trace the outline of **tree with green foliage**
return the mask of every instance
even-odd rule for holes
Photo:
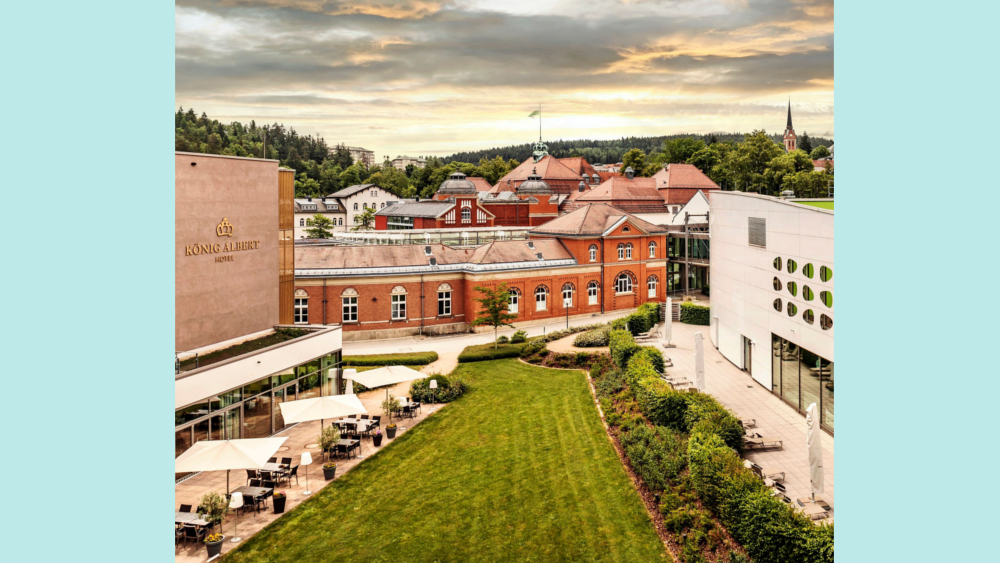
[[[343,189],[355,185],[361,184],[368,176],[367,171],[363,164],[353,164],[342,171],[339,177],[340,188]]]
[[[641,176],[646,167],[646,154],[640,149],[631,149],[623,155],[621,170],[622,175],[627,168],[631,167],[636,176]]]
[[[371,183],[388,190],[398,196],[402,197],[409,187],[409,181],[403,172],[400,171],[390,164],[388,167],[384,166],[378,169],[365,180],[366,183]]]
[[[509,304],[510,294],[506,283],[501,283],[494,289],[477,285],[473,288],[482,295],[473,299],[481,304],[481,308],[477,313],[477,318],[472,322],[472,326],[492,326],[495,331],[495,350],[498,346],[498,329],[503,326],[513,326],[512,323],[518,316],[509,312]]]
[[[369,230],[373,229],[375,224],[375,218],[376,210],[373,208],[365,208],[362,213],[357,214],[354,216],[355,220],[355,226],[351,229],[352,231]]]
[[[333,234],[333,228],[334,224],[333,220],[320,214],[316,214],[305,222],[309,228],[304,231],[308,238],[317,239],[321,239],[332,238]]]
[[[810,156],[813,160],[817,160],[829,157],[830,155],[829,150],[826,146],[820,145],[811,151]]]
[[[764,175],[768,164],[775,158],[784,153],[784,148],[767,135],[765,131],[759,130],[745,136],[744,141],[738,144],[727,154],[720,167],[724,182],[737,191],[760,192],[766,191],[767,187]]]
[[[828,190],[833,180],[832,176],[824,172],[814,171],[809,170],[783,176],[781,190],[792,190],[796,197],[805,198],[823,198],[828,197]]]
[[[703,140],[697,140],[690,137],[683,137],[664,141],[663,146],[663,152],[666,158],[666,163],[687,163],[690,158],[700,150],[704,149],[707,146]]]
[[[768,164],[764,174],[764,179],[766,187],[766,193],[773,195],[777,195],[782,191],[783,179],[785,175],[800,172],[813,170],[813,164],[808,154],[800,150],[796,150],[789,153],[783,154],[771,160]]]
[[[322,197],[323,191],[320,183],[304,174],[302,174],[294,181],[295,197],[299,198]]]

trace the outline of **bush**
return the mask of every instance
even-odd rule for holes
[[[664,373],[665,367],[665,363],[663,355],[659,350],[659,349],[653,346],[641,346],[639,350],[634,357],[638,357],[641,356],[647,359],[658,374]]]
[[[639,346],[635,343],[634,339],[630,333],[624,330],[618,330],[614,329],[610,332],[609,343],[612,360],[620,369],[625,369],[632,356],[639,350]]]
[[[710,307],[698,305],[691,302],[683,302],[680,306],[680,322],[688,324],[706,326],[710,325]]]
[[[514,344],[523,343],[527,341],[527,335],[526,331],[522,330],[518,330],[510,337],[510,343]]]
[[[634,312],[625,318],[628,329],[633,336],[647,332],[658,322],[660,318],[659,305],[655,303],[644,303]]]
[[[585,332],[581,334],[574,339],[573,345],[577,347],[604,347],[609,345],[611,326],[606,324],[603,327]]]
[[[690,393],[677,391],[670,387],[670,385],[658,378],[650,378],[638,382],[635,387],[636,398],[642,412],[653,424],[670,428],[678,432],[687,432],[687,427],[685,421]]]
[[[411,396],[414,401],[430,403],[432,402],[441,403],[445,403],[450,402],[460,397],[467,389],[467,385],[462,379],[458,378],[450,380],[445,375],[434,374],[423,379],[414,380],[411,384]],[[430,389],[429,384],[431,379],[437,380],[438,389]]]
[[[498,338],[497,341],[498,344],[507,344],[511,341],[510,340],[507,336],[503,335]]]
[[[525,344],[522,349],[520,357],[525,358],[540,355],[548,352],[544,342],[540,340],[535,340]]]
[[[458,356],[458,362],[462,363],[493,360],[507,358],[515,358],[522,355],[522,349],[526,346],[523,344],[514,344],[502,345],[496,348],[491,344],[485,345],[469,346]]]
[[[380,367],[392,365],[405,365],[409,366],[416,365],[424,366],[438,360],[438,353],[431,351],[426,352],[420,352],[389,354],[346,356],[343,357],[342,365],[352,367],[370,367],[368,366]]]

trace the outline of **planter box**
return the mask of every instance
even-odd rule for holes
[[[386,429],[386,434],[390,440],[395,438],[397,428],[390,427]]]
[[[325,468],[324,466],[323,471],[325,480],[329,481],[330,480],[334,479],[336,472],[336,467],[332,468]]]
[[[380,447],[383,438],[382,434],[378,434],[373,436],[373,443],[375,447]]]
[[[275,514],[281,514],[284,512],[287,499],[287,495],[286,497],[272,497],[273,505],[273,510]]]
[[[217,542],[205,542],[206,547],[209,559],[221,553],[222,547],[225,539],[225,535],[221,540]]]

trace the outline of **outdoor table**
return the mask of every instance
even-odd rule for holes
[[[243,494],[250,495],[257,499],[273,490],[271,488],[247,486],[246,485],[235,488],[230,494]],[[255,513],[259,511],[255,505]]]
[[[210,523],[203,519],[201,514],[196,513],[192,513],[176,511],[175,514],[175,524],[191,524],[197,526],[206,526]]]
[[[371,419],[360,419],[342,418],[334,421],[333,423],[342,426],[348,424],[356,424],[359,431],[363,431],[368,429],[371,426],[375,424],[375,421]]]
[[[337,444],[338,445],[347,447],[348,457],[349,459],[351,450],[358,448],[360,451],[360,441],[358,440],[340,439]]]

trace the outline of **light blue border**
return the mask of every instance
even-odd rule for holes
[[[2,49],[4,126],[0,139],[5,164],[2,184],[3,274],[3,379],[7,390],[4,408],[4,459],[7,466],[4,559],[10,561],[169,561],[172,557],[169,514],[173,503],[172,422],[174,313],[173,222],[174,3],[162,1],[12,2],[3,4]]]
[[[998,235],[1000,231],[1000,188],[997,181],[997,38],[998,4],[994,2],[837,2],[836,123],[838,311],[838,403],[836,464],[838,479],[836,556],[842,562],[990,561],[999,559],[992,541],[997,535],[997,434],[1000,371],[996,368],[998,303]]]

